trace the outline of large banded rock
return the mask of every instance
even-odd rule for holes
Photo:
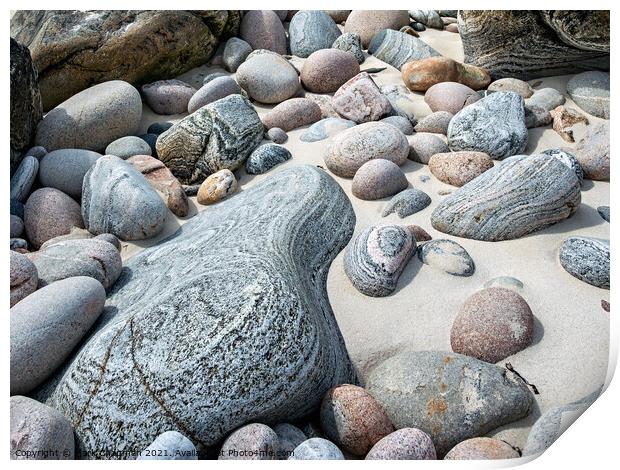
[[[103,448],[146,448],[162,431],[179,431],[190,439],[199,450],[213,445],[242,424],[259,421],[269,424],[295,420],[318,409],[322,395],[333,386],[357,381],[326,294],[326,278],[331,261],[349,240],[355,225],[355,214],[343,190],[326,172],[311,166],[301,166],[278,172],[242,193],[205,210],[187,222],[175,236],[130,258],[109,299],[98,327],[64,371],[40,391],[39,397],[66,415],[74,423],[80,451],[90,451]]]
[[[183,184],[192,184],[201,182],[209,175],[223,169],[235,170],[240,167],[248,156],[259,145],[263,135],[263,125],[255,110],[248,100],[240,95],[230,95],[201,108],[178,122],[167,131],[160,135],[156,145],[158,157]]]
[[[293,17],[290,22],[288,31],[289,35],[289,42],[291,54],[299,57],[306,58],[318,50],[331,48],[333,43],[342,34],[334,21],[325,11],[319,10],[299,10]]]
[[[374,56],[400,70],[404,64],[411,61],[423,59],[440,55],[436,50],[420,39],[411,35],[390,29],[385,29],[374,36],[368,47],[368,51]]]
[[[568,166],[551,156],[541,156],[534,158],[516,158],[488,170],[444,199],[431,214],[431,222],[434,228],[442,232],[461,237],[487,241],[497,241],[518,238],[567,218],[575,212],[581,201],[580,184],[576,175]]]

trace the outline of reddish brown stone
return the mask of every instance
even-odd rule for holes
[[[425,91],[436,84],[444,82],[457,82],[469,87],[474,90],[478,90],[486,88],[491,81],[490,75],[485,69],[471,65],[460,63],[446,57],[431,57],[413,61],[407,63],[402,66],[401,71],[402,78],[406,86],[413,91]]]
[[[432,237],[421,227],[417,225],[410,225],[409,227],[411,228],[414,234],[417,243],[421,242],[428,241],[432,240]]]
[[[470,151],[463,151],[459,152],[438,153],[431,156],[428,163],[429,169],[434,176],[441,181],[447,184],[460,187],[467,183],[494,166],[492,160],[486,153]]]
[[[321,49],[311,54],[304,62],[300,76],[303,86],[308,90],[317,93],[330,93],[334,92],[346,82],[360,72],[359,64],[353,54],[337,49]]]
[[[333,96],[332,103],[333,107],[340,116],[358,123],[364,123],[377,120],[392,110],[392,106],[386,96],[381,92],[368,73],[362,72],[352,78],[340,87]]]
[[[424,99],[433,112],[442,111],[446,111],[454,115],[466,106],[480,100],[480,96],[477,92],[463,84],[452,82],[444,82],[433,85],[426,91]]]
[[[573,135],[572,126],[580,122],[581,122],[587,125],[589,124],[587,117],[573,109],[562,105],[549,112],[553,118],[553,129],[567,142],[571,143],[575,142]]]
[[[287,132],[302,126],[311,124],[321,119],[322,115],[321,108],[312,100],[305,98],[291,98],[277,105],[270,111],[260,118],[267,129],[278,127]]]
[[[243,17],[240,26],[239,37],[251,45],[254,50],[259,49],[266,49],[277,53],[284,56],[287,53],[286,34],[282,23],[276,13],[271,10],[249,10]]]

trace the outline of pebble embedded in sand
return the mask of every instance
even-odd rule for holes
[[[490,91],[499,92],[514,92],[520,95],[525,99],[529,98],[533,95],[534,91],[530,85],[525,81],[514,78],[510,78],[502,78],[495,81],[490,84],[487,89]]]
[[[350,120],[332,117],[328,117],[320,120],[308,128],[300,138],[301,141],[306,142],[314,142],[326,139],[344,130],[354,127],[356,123]]]
[[[415,131],[421,133],[435,133],[442,134],[447,136],[447,133],[450,120],[453,118],[453,114],[446,111],[437,111],[419,120],[415,127]]]
[[[566,88],[569,95],[579,107],[588,113],[594,116],[605,119],[609,119],[610,115],[610,73],[594,70],[581,73],[575,76],[568,81]]]
[[[438,134],[418,132],[408,138],[409,146],[408,159],[424,164],[428,164],[432,156],[439,153],[444,153],[451,152],[446,141],[437,135]]]
[[[277,165],[291,159],[292,157],[291,153],[283,146],[268,143],[260,146],[252,152],[246,161],[245,166],[246,172],[249,174],[262,174],[270,170]]]
[[[566,271],[578,279],[594,286],[605,289],[610,289],[610,247],[609,240],[604,240],[588,237],[574,236],[565,240],[562,244],[559,254],[559,259],[562,266]]]
[[[277,127],[273,127],[268,130],[267,133],[268,138],[277,144],[281,144],[287,141],[288,137],[287,133],[282,129]]]
[[[321,109],[316,103],[309,99],[305,98],[291,98],[279,104],[265,114],[261,116],[261,121],[267,129],[274,127],[278,127],[285,131],[290,131],[299,127],[315,123],[321,119]]]
[[[424,100],[433,112],[442,111],[446,111],[455,115],[465,107],[479,101],[481,98],[479,94],[468,86],[454,82],[442,82],[434,85],[429,88],[424,95]]]
[[[203,85],[200,89],[196,91],[188,102],[186,111],[191,114],[200,108],[206,105],[232,94],[241,94],[241,89],[237,82],[231,77],[225,76],[216,78]]]
[[[574,149],[574,154],[581,165],[583,169],[585,178],[596,180],[609,180],[610,174],[610,129],[609,122],[599,122],[588,126],[586,133]]]
[[[135,155],[151,155],[152,153],[150,146],[141,138],[134,136],[126,136],[112,142],[106,147],[105,152],[106,155],[113,155],[125,160]]]
[[[301,70],[300,78],[304,88],[312,92],[319,93],[329,93],[334,92],[346,82],[360,72],[359,65],[353,54],[335,49],[322,49],[313,53],[305,60]]]
[[[162,115],[169,115],[180,114],[186,112],[188,103],[193,95],[196,93],[196,89],[190,85],[180,80],[173,79],[171,80],[161,80],[141,86],[141,90],[147,104],[155,113]]]
[[[284,101],[294,96],[300,88],[299,78],[296,70],[286,59],[274,53],[265,53],[257,54],[255,50],[237,69],[236,78],[238,83],[248,94],[252,98],[261,103],[274,104]]]
[[[448,82],[453,83],[458,83],[473,90],[477,90],[485,88],[491,82],[491,78],[489,74],[485,69],[471,65],[457,62],[447,57],[430,57],[417,60],[409,61],[402,66],[401,73],[403,81],[407,87],[412,91],[416,91],[425,92],[435,85]],[[442,86],[441,88],[447,91],[453,89],[455,93],[460,88]]]
[[[207,177],[201,185],[197,195],[197,201],[199,204],[206,205],[215,203],[227,197],[236,191],[238,185],[234,174],[229,170],[223,169]]]

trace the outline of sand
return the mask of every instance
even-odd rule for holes
[[[402,167],[411,186],[421,189],[431,196],[433,204],[416,214],[401,220],[395,213],[382,219],[381,212],[388,199],[362,202],[351,194],[351,180],[332,175],[350,198],[357,217],[356,234],[367,226],[379,223],[404,223],[421,225],[434,239],[445,238],[458,242],[469,252],[476,264],[475,275],[465,278],[453,276],[422,265],[416,257],[405,268],[395,292],[388,298],[370,298],[354,289],[343,270],[343,252],[338,256],[330,268],[327,287],[330,300],[351,357],[363,381],[372,365],[401,349],[428,350],[450,350],[449,336],[452,322],[463,302],[487,281],[498,276],[514,276],[524,284],[522,293],[536,317],[534,345],[499,363],[510,362],[517,371],[539,389],[534,410],[528,417],[489,433],[522,448],[532,424],[546,409],[582,398],[604,383],[608,367],[609,337],[609,314],[601,308],[601,299],[609,301],[609,291],[591,286],[571,276],[559,264],[558,253],[561,242],[572,234],[609,239],[609,224],[598,215],[596,207],[609,204],[609,182],[584,181],[581,206],[571,218],[541,231],[516,240],[499,242],[482,242],[445,235],[433,229],[430,223],[430,214],[442,199],[440,191],[457,189],[436,180],[425,165],[409,161]],[[302,164],[324,165],[323,157],[328,141],[310,143],[300,142],[305,127],[291,131],[284,146],[291,151],[293,158],[264,175],[249,176],[242,169],[236,172],[242,191],[286,167]],[[459,35],[444,31],[428,30],[420,34],[421,38],[445,56],[462,61],[463,53]],[[193,196],[189,217],[179,219],[170,214],[164,231],[159,237],[138,243],[123,243],[122,255],[125,259],[175,232],[177,228],[200,210],[208,210],[208,206],[199,206]],[[549,127],[530,129],[527,155],[553,147],[572,147]],[[372,75],[378,85],[392,83],[403,84],[398,70],[370,56],[361,66],[362,70],[374,67],[388,67],[385,71]],[[178,77],[197,87],[201,86],[204,76],[222,68],[202,66]],[[565,86],[571,75],[530,81],[542,83],[535,88],[552,87],[566,95]],[[157,116],[145,104],[141,131],[145,132],[151,122],[168,120],[175,121],[184,116]],[[413,94],[418,119],[432,112],[423,101],[423,94]],[[574,131],[577,142],[585,129],[579,125]],[[257,105],[261,115],[273,106]],[[425,182],[420,181],[423,174],[431,178]],[[577,108],[568,97],[567,105]],[[593,123],[598,118],[588,116]]]

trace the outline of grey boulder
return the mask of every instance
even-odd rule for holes
[[[321,49],[326,49],[331,48],[334,42],[341,34],[340,30],[332,18],[324,10],[299,10],[293,17],[290,22],[288,30],[291,54],[304,58]]]
[[[142,138],[135,136],[124,136],[112,142],[106,147],[105,152],[106,155],[113,155],[125,160],[136,155],[151,155],[152,153],[150,145]]]
[[[39,179],[42,186],[55,188],[67,194],[75,199],[80,199],[82,192],[82,186],[84,177],[87,172],[102,155],[94,151],[79,149],[62,149],[50,152],[44,156],[40,163],[39,174]]]
[[[579,74],[570,79],[566,86],[568,94],[579,107],[588,113],[599,118],[610,119],[610,74],[606,72],[596,71],[588,71]]]
[[[34,156],[26,156],[21,162],[10,180],[10,198],[22,202],[26,202],[33,184],[36,179],[39,168],[39,162]]]

